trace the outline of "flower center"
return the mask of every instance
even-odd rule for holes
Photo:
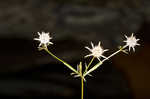
[[[49,35],[45,34],[43,34],[43,36],[42,34],[40,38],[42,43],[48,43],[50,38],[49,39]]]
[[[103,49],[98,46],[96,46],[93,50],[92,48],[92,52],[93,56],[98,57],[100,57],[102,55],[103,51]]]
[[[127,43],[129,46],[133,46],[134,47],[137,43],[136,39],[134,38],[130,38]]]

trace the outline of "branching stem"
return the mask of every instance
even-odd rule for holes
[[[124,50],[127,46],[126,44],[125,46],[124,46],[117,51],[112,54],[98,63],[89,70],[83,74],[83,78],[84,77],[95,70],[100,66],[104,63],[103,62],[109,59],[113,56]]]

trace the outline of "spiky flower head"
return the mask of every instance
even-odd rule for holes
[[[47,47],[49,44],[53,44],[53,43],[49,41],[53,38],[51,37],[50,36],[48,31],[48,33],[42,32],[43,33],[38,32],[39,38],[34,38],[34,40],[36,40],[40,41],[39,47],[42,47],[40,46],[47,48]]]
[[[86,46],[85,48],[89,50],[91,53],[91,54],[84,56],[87,57],[92,56],[96,58],[100,61],[100,59],[101,57],[106,58],[108,57],[106,57],[102,54],[106,51],[108,51],[108,49],[105,49],[105,50],[101,47],[101,43],[100,40],[97,46],[94,46],[92,42],[91,43],[92,48],[90,48]]]
[[[140,40],[141,39],[136,39],[136,38],[132,32],[132,35],[129,37],[128,38],[125,34],[126,40],[123,42],[126,42],[126,46],[130,47],[129,48],[129,52],[132,47],[133,51],[135,51],[135,46],[138,45],[138,46],[141,45],[136,42]]]

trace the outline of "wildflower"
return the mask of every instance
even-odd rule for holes
[[[123,42],[126,42],[126,46],[130,47],[129,48],[129,52],[132,47],[133,51],[135,51],[135,46],[138,45],[138,46],[141,45],[136,42],[140,40],[141,39],[136,39],[136,38],[133,34],[132,32],[132,35],[129,37],[128,38],[125,34],[126,40]]]
[[[104,50],[101,46],[100,44],[102,43],[100,41],[97,46],[94,47],[93,43],[91,42],[92,49],[91,47],[91,49],[88,47],[84,47],[87,49],[91,52],[91,54],[84,56],[87,57],[92,56],[96,58],[100,61],[100,57],[106,58],[108,57],[103,56],[103,53],[106,51],[108,51],[108,49]]]
[[[39,48],[42,46],[42,47],[47,48],[47,47],[49,44],[53,44],[53,43],[49,41],[53,38],[51,37],[50,37],[49,33],[42,32],[41,35],[38,31],[39,38],[34,38],[34,40],[36,40],[40,41]]]

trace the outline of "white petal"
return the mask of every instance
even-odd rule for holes
[[[42,31],[42,34],[46,34],[46,33]]]
[[[39,40],[41,39],[35,38],[33,39],[35,40]]]
[[[91,43],[92,48],[94,48],[94,46],[92,42]]]
[[[125,35],[124,35],[127,40],[129,38]]]
[[[129,52],[131,48],[129,45]]]
[[[135,48],[133,46],[132,48],[135,53]]]
[[[90,55],[86,55],[85,58],[88,57],[92,56],[92,54],[88,54]]]
[[[125,42],[127,42],[127,40],[122,41]]]
[[[99,40],[98,46],[102,45],[101,44],[101,42]]]
[[[93,51],[88,47],[84,47],[90,51]]]
[[[108,58],[104,56],[102,55],[100,56],[107,59]]]
[[[140,46],[141,45],[137,43],[136,45]]]
[[[40,32],[37,32],[39,36],[41,35]]]
[[[131,37],[134,37],[134,33],[132,33]]]
[[[136,39],[136,41],[139,41],[141,39]]]
[[[42,44],[41,42],[39,45],[39,48]]]
[[[48,42],[48,44],[54,44],[52,42]]]
[[[110,49],[107,49],[103,50],[103,52],[105,52],[109,50]]]

